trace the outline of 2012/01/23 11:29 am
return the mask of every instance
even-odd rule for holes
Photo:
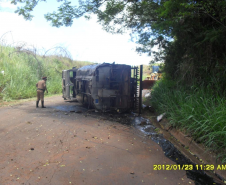
[[[157,165],[153,165],[153,170],[194,170],[192,169],[199,170],[225,170],[226,172],[226,165],[218,165],[216,169],[212,163],[212,165],[208,164],[201,164],[197,165],[187,164],[180,165],[180,164],[169,165],[161,164]]]

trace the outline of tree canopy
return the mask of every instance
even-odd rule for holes
[[[146,53],[154,55],[155,57],[153,62],[165,60],[165,71],[168,76],[174,79],[180,79],[186,82],[196,80],[197,83],[202,83],[209,84],[211,74],[222,79],[226,77],[225,61],[226,41],[226,0],[133,0],[80,0],[78,5],[72,5],[73,1],[61,0],[56,0],[61,4],[55,12],[45,14],[46,19],[51,22],[52,26],[58,27],[65,26],[71,26],[75,18],[84,17],[89,18],[93,14],[97,15],[98,21],[106,31],[113,33],[122,33],[127,30],[131,30],[131,37],[138,43],[137,52]],[[17,4],[23,4],[23,6],[18,8],[16,12],[27,20],[31,20],[33,16],[31,13],[40,1],[47,1],[45,0],[13,0],[12,3]],[[223,80],[218,82],[222,89],[224,90],[226,86],[226,81]],[[160,51],[152,51],[152,48],[157,45]]]

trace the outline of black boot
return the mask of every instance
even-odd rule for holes
[[[40,101],[36,101],[36,108],[40,107],[38,106],[39,102]]]
[[[44,105],[44,101],[42,101],[42,108],[46,108]]]

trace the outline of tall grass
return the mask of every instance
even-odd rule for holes
[[[56,94],[62,92],[62,79],[61,71],[65,69],[69,69],[75,66],[79,67],[90,64],[90,62],[73,61],[68,58],[61,57],[57,56],[52,56],[44,57],[33,55],[32,53],[16,52],[14,48],[10,47],[3,47],[2,45],[0,55],[0,71],[4,71],[4,75],[0,73],[0,101],[7,101],[35,97],[36,95],[36,83],[40,80],[43,75],[48,77],[47,83],[47,87],[50,94]]]
[[[160,81],[153,87],[151,103],[154,108],[160,113],[166,112],[168,120],[172,126],[180,129],[191,135],[195,141],[203,143],[207,147],[217,153],[219,158],[221,159],[222,163],[226,163],[226,102],[225,98],[218,95],[215,90],[207,87],[198,87],[192,86],[188,88],[182,85],[179,85],[172,81],[164,79]]]

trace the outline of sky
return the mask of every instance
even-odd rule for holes
[[[102,29],[101,25],[98,24],[95,16],[91,16],[91,20],[87,20],[84,18],[74,19],[74,24],[70,27],[62,27],[58,28],[52,27],[50,23],[44,18],[44,14],[57,10],[57,7],[61,4],[54,0],[47,0],[47,2],[40,2],[35,9],[33,13],[34,17],[31,21],[25,21],[23,17],[18,15],[14,12],[17,8],[8,1],[1,0],[0,5],[0,21],[1,25],[0,34],[0,44],[15,46],[24,45],[28,47],[36,47],[40,53],[42,53],[57,46],[66,48],[71,55],[72,59],[82,61],[88,61],[97,63],[101,63],[105,62],[110,63],[114,62],[120,64],[137,65],[144,64],[148,65],[151,60],[151,57],[144,54],[140,55],[135,50],[137,45],[131,41],[128,33],[121,35],[108,33]],[[50,50],[49,54],[54,51],[55,50]]]

